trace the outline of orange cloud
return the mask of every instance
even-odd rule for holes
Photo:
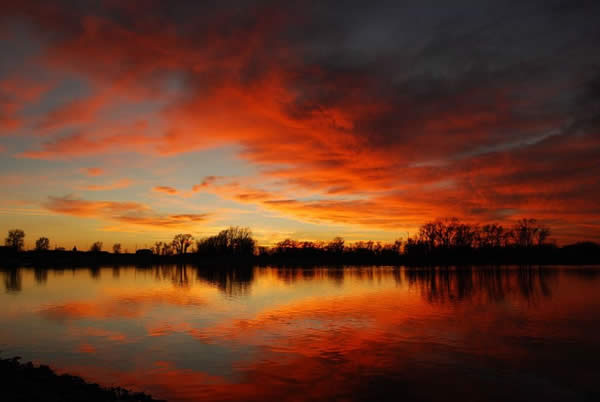
[[[130,179],[125,178],[103,185],[87,185],[80,188],[90,191],[102,191],[120,189],[126,188],[131,186],[132,182]]]
[[[202,223],[208,220],[210,216],[209,214],[176,214],[164,215],[156,213],[147,205],[135,202],[95,201],[88,201],[67,196],[65,197],[49,197],[49,201],[45,203],[45,207],[52,212],[68,215],[82,217],[96,218],[115,221],[124,224],[149,227],[156,229],[165,229],[169,230],[178,229],[188,229],[197,224]]]
[[[50,210],[57,213],[86,217],[95,217],[101,215],[109,215],[127,213],[144,213],[151,209],[146,205],[135,202],[94,201],[88,201],[67,196],[65,197],[49,197],[49,201],[44,205]]]
[[[152,189],[156,192],[164,193],[170,195],[174,195],[178,193],[178,192],[175,188],[167,186],[157,186]]]
[[[87,175],[93,177],[100,176],[104,174],[106,174],[105,173],[104,169],[95,167],[89,167],[91,168],[87,168],[81,169],[82,172]]]

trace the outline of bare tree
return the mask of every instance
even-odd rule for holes
[[[522,219],[516,223],[513,230],[516,244],[522,247],[531,247],[536,244],[541,246],[549,236],[551,230],[547,227],[538,223],[535,219]]]
[[[421,226],[420,228],[418,237],[420,241],[426,243],[430,249],[433,249],[436,245],[438,238],[438,229],[436,223],[432,222],[428,222]]]
[[[487,224],[482,227],[480,233],[480,247],[498,247],[502,246],[503,241],[505,232],[503,227],[498,224],[495,223],[491,224]]]
[[[543,245],[551,233],[550,228],[549,228],[545,226],[540,226],[536,234],[536,242],[538,246],[539,246]]]
[[[21,251],[24,247],[24,242],[25,232],[20,229],[12,229],[14,230],[9,230],[7,238],[5,240],[5,245],[14,249],[17,251]]]
[[[91,245],[90,250],[92,252],[100,252],[102,251],[103,243],[99,241],[97,241]]]
[[[334,239],[327,244],[326,249],[330,252],[334,253],[335,254],[342,254],[344,250],[344,244],[345,242],[343,238],[339,237],[335,237]]]
[[[121,248],[122,248],[120,243],[115,243],[112,248],[114,254],[120,254],[121,252]]]
[[[161,255],[172,255],[173,253],[173,249],[170,243],[166,242],[165,241],[162,245]]]
[[[256,243],[252,237],[252,233],[249,228],[235,227],[230,227],[227,229],[223,230],[216,235],[201,239],[197,243],[197,252],[201,254],[210,255],[224,255],[222,254],[241,256],[245,256],[254,254]],[[296,241],[295,245],[298,246]]]
[[[50,246],[49,239],[45,237],[41,237],[37,240],[36,241],[35,246],[35,250],[38,251],[48,251]]]
[[[172,242],[173,247],[175,250],[177,254],[185,254],[188,248],[192,245],[193,237],[191,234],[177,234],[174,238]]]

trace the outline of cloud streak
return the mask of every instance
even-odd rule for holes
[[[84,190],[91,191],[106,191],[118,189],[122,189],[130,187],[132,183],[132,180],[125,178],[106,184],[95,184],[87,185],[80,187]]]
[[[209,220],[210,214],[160,214],[154,211],[147,205],[135,202],[95,201],[84,200],[70,196],[64,197],[50,197],[45,206],[48,210],[55,213],[79,217],[102,219],[116,222],[125,226],[144,227],[156,230],[181,230],[193,228]]]

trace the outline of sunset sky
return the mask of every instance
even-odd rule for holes
[[[146,247],[184,231],[200,238],[231,225],[250,226],[260,244],[271,244],[287,237],[313,241],[341,235],[348,241],[369,240],[389,241],[415,233],[424,221],[453,216],[474,223],[498,222],[507,225],[522,217],[534,217],[553,228],[552,238],[560,244],[582,240],[600,241],[600,1],[482,1],[476,0],[247,2],[237,1],[18,1],[2,2],[0,22],[0,235],[13,228],[25,229],[27,248],[40,236],[49,236],[52,246],[88,248],[93,241],[120,242],[126,248]]]

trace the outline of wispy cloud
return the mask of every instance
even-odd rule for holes
[[[131,179],[124,178],[105,184],[92,184],[79,187],[84,190],[91,191],[105,191],[119,189],[123,189],[131,186],[133,182]]]
[[[49,210],[56,213],[80,217],[95,218],[104,220],[117,222],[124,225],[130,225],[138,227],[145,227],[157,230],[191,229],[209,220],[210,214],[206,213],[202,214],[162,214],[153,210],[148,205],[136,202],[94,201],[80,199],[69,196],[63,197],[50,197],[44,206]]]
[[[168,186],[157,186],[153,188],[153,191],[170,195],[174,195],[178,194],[178,192],[175,188]]]

